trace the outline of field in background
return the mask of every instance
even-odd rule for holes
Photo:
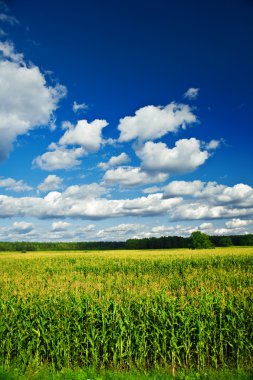
[[[182,368],[201,371],[212,368],[250,368],[253,361],[253,248],[239,247],[194,251],[185,249],[162,251],[128,251],[5,253],[0,253],[0,364],[6,367],[14,365],[25,371],[43,366],[56,370],[63,368],[88,367],[105,368],[120,371],[136,368],[142,371],[163,368],[175,374]]]

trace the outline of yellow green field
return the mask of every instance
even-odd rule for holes
[[[30,367],[48,366],[54,370],[63,368],[86,367],[107,368],[120,371],[133,369],[146,370],[168,368],[173,372],[181,368],[199,370],[207,368],[251,368],[253,360],[253,248],[239,247],[204,250],[108,251],[70,252],[0,253],[0,364],[6,367],[15,365],[24,370]]]

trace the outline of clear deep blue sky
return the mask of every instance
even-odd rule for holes
[[[47,232],[50,239],[74,239],[127,238],[133,236],[158,236],[162,234],[188,234],[191,228],[201,228],[209,233],[241,233],[252,232],[253,208],[252,148],[253,128],[253,0],[199,0],[155,1],[143,0],[47,1],[11,0],[2,5],[2,14],[17,18],[17,22],[0,19],[0,26],[4,32],[0,38],[5,44],[12,42],[16,53],[22,53],[25,60],[17,65],[36,66],[46,81],[44,87],[63,85],[67,92],[53,112],[56,118],[56,127],[53,131],[46,127],[47,122],[35,123],[21,133],[15,132],[11,142],[13,148],[5,152],[0,167],[0,194],[18,199],[32,197],[34,203],[46,196],[47,192],[56,191],[62,194],[72,185],[80,186],[94,183],[107,189],[103,195],[99,194],[98,199],[126,201],[163,193],[163,199],[182,198],[172,210],[164,205],[153,211],[154,204],[138,207],[135,212],[126,212],[125,208],[115,216],[114,206],[110,204],[101,206],[108,209],[103,216],[96,218],[93,211],[87,214],[86,197],[82,198],[82,214],[63,211],[63,204],[56,213],[39,212],[33,203],[30,211],[6,212],[6,205],[2,212],[2,234],[10,239],[37,239],[39,231]],[[134,115],[137,110],[151,105],[160,110],[171,102],[187,105],[198,121],[158,137],[141,140],[140,134],[134,139],[123,142],[118,127],[120,119]],[[164,144],[171,150],[178,140],[194,138],[200,142],[202,151],[208,151],[209,157],[189,170],[185,166],[188,159],[180,156],[172,169],[169,162],[161,163],[163,153],[158,159],[154,169],[150,152],[143,156],[144,143]],[[109,125],[100,133],[104,140],[115,139],[113,145],[100,143],[99,148],[91,150],[77,141],[65,145],[59,141],[66,131],[61,128],[63,120],[71,122],[74,134],[77,122],[84,119],[89,123],[96,119],[105,119]],[[32,162],[50,150],[48,146],[53,141],[66,150],[84,148],[85,154],[78,156],[79,164],[49,168]],[[139,177],[147,174],[148,178],[135,185],[121,179],[126,170],[131,177],[133,168],[140,168]],[[123,153],[128,154],[128,161],[109,166],[102,170],[96,166]],[[16,181],[21,180],[32,188],[19,192],[1,182],[10,178]],[[166,190],[164,188],[174,181],[186,181],[185,188],[195,181],[202,182],[184,195],[177,182]],[[12,107],[19,107],[24,98],[19,85],[10,85],[20,96]],[[49,174],[52,187],[42,191],[37,189]],[[82,235],[77,233],[77,225],[86,228],[91,225],[92,232]],[[72,111],[73,102],[86,105],[86,110]],[[188,218],[182,217],[185,211],[199,208],[199,216],[191,212]],[[195,98],[183,96],[189,88],[197,91]],[[213,140],[217,142],[215,149],[208,150],[206,144]],[[163,180],[150,180],[160,173],[168,176]],[[152,119],[147,127],[156,130],[156,119]],[[2,61],[12,62],[14,57],[4,55]],[[209,181],[216,182],[207,194]],[[73,198],[70,206],[80,208]],[[0,138],[4,141],[7,132],[3,132]],[[158,187],[149,191],[144,189],[154,186]],[[208,204],[208,210],[200,214]],[[155,225],[159,229],[152,232]]]

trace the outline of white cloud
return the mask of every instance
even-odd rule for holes
[[[136,151],[137,156],[143,161],[141,166],[143,170],[151,172],[163,172],[168,174],[192,172],[205,162],[209,156],[208,151],[201,151],[201,145],[200,141],[194,138],[178,140],[172,149],[168,148],[166,144],[161,142],[155,143],[150,141],[146,143]]]
[[[64,192],[52,191],[44,197],[17,197],[4,195],[0,195],[0,217],[36,217],[41,219],[64,218],[98,219],[133,216],[140,217],[145,216],[166,215],[168,219],[172,221],[179,220],[203,220],[199,227],[202,230],[214,231],[208,221],[214,219],[226,219],[225,228],[230,229],[230,233],[234,231],[244,231],[244,227],[251,225],[253,218],[253,189],[249,186],[241,184],[230,187],[213,183],[195,183],[188,185],[187,191],[180,190],[180,186],[171,187],[170,192],[172,196],[165,196],[160,189],[160,193],[129,199],[111,199],[107,197],[107,188],[95,183],[87,185],[78,186],[78,185],[68,187]],[[178,185],[175,180],[173,185]],[[240,196],[241,190],[244,196]],[[154,234],[160,231],[154,230]]]
[[[72,107],[72,108],[75,113],[77,113],[81,111],[85,111],[89,108],[87,104],[85,103],[77,103],[75,100]]]
[[[137,236],[136,234],[135,238],[146,238],[166,236],[188,236],[195,230],[199,228],[197,227],[188,226],[182,225],[159,225],[149,229],[148,231],[138,231]]]
[[[0,41],[0,51],[2,54],[4,58],[9,58],[11,61],[24,65],[24,57],[22,53],[16,53],[15,50],[13,43],[9,41],[3,42]]]
[[[66,93],[65,87],[58,85],[51,87],[47,85],[45,78],[37,66],[27,66],[20,62],[22,55],[15,53],[13,47],[9,42],[1,46],[3,50],[10,60],[0,60],[0,161],[5,160],[12,148],[12,145],[18,136],[26,134],[30,130],[43,125],[49,125],[52,118],[52,113],[56,110],[59,101]]]
[[[199,229],[206,230],[211,230],[213,227],[213,223],[209,223],[205,222],[205,223],[200,224]]]
[[[230,235],[234,232],[230,229],[224,228],[217,228],[213,230],[213,234],[216,235],[222,235],[222,236],[226,235]]]
[[[108,125],[107,120],[100,120],[96,119],[90,123],[86,120],[79,120],[76,126],[69,125],[69,127],[59,141],[59,145],[77,145],[81,146],[88,152],[96,152],[100,147],[103,141],[102,136],[102,129]]]
[[[194,181],[190,182],[182,181],[174,181],[163,187],[164,191],[164,197],[177,196],[177,197],[186,196],[184,201],[173,213],[173,219],[180,220],[225,218],[246,217],[252,214],[253,206],[253,188],[244,184],[237,184],[231,187],[219,184],[215,182],[208,182]]]
[[[149,174],[143,171],[138,167],[133,167],[129,166],[127,167],[121,167],[114,169],[107,170],[103,178],[104,183],[108,185],[117,184],[127,187],[132,187],[150,183],[160,182],[164,182],[168,177],[167,175],[163,173],[153,174]]]
[[[240,229],[246,226],[253,224],[253,220],[244,220],[237,218],[233,218],[233,219],[225,223],[226,227],[230,229]]]
[[[55,175],[48,175],[40,185],[38,185],[38,190],[43,191],[41,192],[46,192],[59,189],[61,187],[63,180],[63,179]]]
[[[165,197],[166,196],[191,196],[195,198],[209,198],[213,202],[218,203],[219,198],[224,192],[228,188],[224,185],[218,184],[215,182],[204,182],[197,180],[193,181],[173,181],[167,185],[163,187]]]
[[[136,154],[142,160],[141,167],[126,166],[113,169],[107,170],[102,180],[107,184],[118,184],[129,187],[158,182],[164,182],[171,174],[189,172],[194,170],[204,163],[209,156],[208,151],[201,151],[201,145],[200,141],[194,138],[177,141],[175,147],[171,149],[168,148],[166,144],[162,143],[147,142],[143,145],[136,148]],[[99,165],[106,168],[110,165],[110,161],[106,164]]]
[[[192,112],[189,106],[184,104],[177,104],[173,102],[164,107],[154,106],[152,105],[143,107],[136,111],[134,116],[128,116],[121,119],[118,128],[120,132],[119,142],[124,142],[139,138],[140,141],[153,140],[161,137],[170,132],[176,132],[181,128],[185,129],[187,124],[191,124],[197,121],[196,117]]]
[[[166,196],[174,195],[179,196],[186,195],[190,195],[194,198],[204,199],[212,204],[219,205],[236,205],[242,207],[249,207],[253,206],[253,188],[245,184],[237,184],[231,187],[213,182],[207,182],[195,181],[191,182],[181,181],[173,181],[168,185],[164,187]]]
[[[217,233],[218,231],[220,235],[223,230],[224,233],[224,228],[220,229],[215,228],[214,224],[205,222],[206,223],[202,223],[199,225],[183,225],[179,224],[175,225],[174,224],[168,225],[159,225],[148,229],[148,233],[147,231],[138,231],[137,238],[145,238],[167,236],[182,236],[186,237],[190,236],[193,231],[200,230],[210,235],[219,234]],[[231,235],[231,230],[230,233]]]
[[[193,100],[197,98],[199,93],[199,90],[201,89],[197,88],[189,88],[184,94],[184,98],[186,98],[190,100]]]
[[[98,167],[105,170],[111,167],[112,167],[124,164],[130,161],[130,160],[129,156],[125,153],[124,152],[117,156],[112,156],[107,163],[104,163],[102,162],[98,164]]]
[[[56,225],[56,229],[51,228],[51,231],[48,232],[47,237],[45,240],[58,241],[92,241],[97,240],[95,230],[96,225],[94,224],[90,224],[86,226],[82,227],[73,226],[71,224],[64,222],[61,221],[59,225],[57,227],[57,222],[55,223]],[[61,223],[65,223],[69,225],[69,226],[63,224]],[[71,229],[70,226],[72,226],[73,227]]]
[[[61,127],[63,130],[70,129],[68,128],[73,128],[74,126],[71,122],[67,121],[63,121]]]
[[[67,222],[61,221],[56,221],[58,222],[53,222],[52,225],[52,231],[65,231],[71,224]]]
[[[64,217],[92,219],[100,219],[124,216],[144,216],[161,215],[166,214],[181,202],[181,198],[163,199],[162,194],[154,194],[146,197],[142,197],[131,199],[125,199],[109,200],[105,198],[101,198],[102,193],[106,193],[106,189],[96,184],[76,186],[71,186],[62,193],[55,191],[48,194],[45,198],[35,197],[25,197],[17,198],[0,195],[0,217],[8,217],[15,216],[23,217],[27,216],[32,217],[37,217],[43,219],[49,218]]]
[[[185,220],[218,219],[222,219],[238,217],[245,217],[249,216],[253,214],[253,207],[249,208],[236,207],[236,205],[228,207],[227,205],[222,205],[218,206],[210,204],[198,202],[186,202],[173,210],[172,215],[172,220]]]
[[[79,232],[85,233],[94,231],[96,226],[95,224],[90,224],[86,226],[79,229],[78,232],[81,233]]]
[[[28,233],[34,229],[33,224],[25,222],[14,222],[12,227],[13,231],[17,232],[19,234],[24,234]]]
[[[1,178],[0,176],[0,187],[4,188],[7,190],[9,190],[17,192],[27,191],[33,189],[22,180],[15,180],[12,178]]]
[[[221,193],[216,195],[215,201],[218,203],[229,204],[237,204],[241,206],[247,207],[251,207],[253,204],[253,188],[247,185],[243,184],[238,184],[232,187],[224,187],[223,191]]]
[[[165,236],[189,236],[194,231],[199,230],[211,235],[231,235],[252,233],[252,226],[248,232],[244,227],[226,228],[226,222],[224,226],[206,222],[198,225],[194,223],[188,224],[177,224],[171,223],[164,225],[156,225],[153,227],[154,223],[149,224],[127,223],[116,224],[111,227],[106,227],[97,229],[95,224],[86,225],[74,224],[67,223],[66,221],[60,220],[55,225],[53,229],[53,222],[50,229],[49,223],[38,223],[35,229],[32,224],[22,221],[20,226],[15,224],[17,231],[13,225],[9,227],[0,227],[0,240],[11,241],[18,241],[16,240],[28,241],[110,241],[114,240],[121,241],[131,238],[147,238]]]
[[[92,184],[78,186],[80,185],[73,185],[67,188],[63,194],[66,199],[81,201],[81,200],[96,199],[103,195],[107,193],[107,189],[104,187],[96,183],[90,183]]]
[[[201,181],[197,180],[193,181],[173,181],[171,182],[167,185],[163,187],[164,193],[167,196],[184,196],[191,195],[193,196],[201,190],[202,190],[205,184]]]
[[[174,232],[175,228],[172,226],[156,226],[151,229],[151,233],[154,234],[159,234],[157,235],[161,236],[165,234],[171,234],[169,233]]]
[[[212,140],[208,143],[205,144],[205,148],[208,150],[213,150],[218,148],[223,140],[222,139],[220,140],[216,140],[214,139]]]
[[[161,189],[161,188],[157,186],[153,186],[146,188],[141,191],[145,194],[149,194],[156,193],[162,190]]]
[[[135,233],[144,227],[143,225],[139,224],[121,224],[119,225],[100,230],[96,233],[96,236],[101,239],[107,239],[112,240],[112,236],[114,237],[113,239],[123,239],[123,240],[127,239],[127,235]]]
[[[78,159],[85,155],[85,152],[83,148],[68,149],[64,147],[57,146],[56,144],[51,144],[48,148],[53,150],[45,153],[38,157],[33,160],[33,166],[38,167],[43,170],[51,171],[63,169],[65,170],[70,169],[77,166],[81,164],[81,161]]]
[[[199,230],[209,235],[224,235],[241,234],[246,232],[242,229],[238,230],[238,228],[231,229],[223,227],[216,227],[213,223],[205,222],[198,225],[193,224],[189,225],[182,225],[178,224],[178,225],[161,226],[157,226],[149,230],[149,232],[145,234],[147,238],[148,237],[155,236],[155,237],[164,236],[170,236],[174,235],[179,236],[189,236],[194,231]]]

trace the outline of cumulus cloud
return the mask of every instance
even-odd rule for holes
[[[33,161],[33,167],[37,167],[43,170],[50,171],[58,170],[62,169],[66,170],[81,165],[79,158],[83,157],[86,153],[83,148],[67,149],[66,147],[60,146],[56,144],[52,144],[48,148],[52,150],[45,153],[40,156],[36,157]]]
[[[238,184],[232,187],[225,187],[221,193],[216,195],[215,199],[217,203],[230,204],[237,204],[243,207],[252,207],[253,203],[253,188],[247,185],[243,184]]]
[[[194,138],[184,139],[176,141],[175,147],[171,149],[163,142],[156,143],[149,141],[135,151],[137,155],[141,160],[142,162],[142,169],[149,172],[161,172],[169,174],[190,172],[195,170],[205,162],[209,156],[208,151],[201,151],[201,142]]]
[[[0,60],[0,161],[6,159],[12,148],[12,146],[18,136],[26,134],[30,130],[43,125],[49,125],[52,118],[53,113],[56,109],[60,100],[66,93],[65,87],[58,84],[54,87],[49,86],[46,82],[45,78],[37,66],[27,66],[22,61],[22,54],[15,53],[12,43],[1,44],[1,50],[5,58]]]
[[[55,175],[48,175],[41,184],[38,185],[38,190],[45,192],[56,190],[60,188],[62,184],[63,180],[63,179]]]
[[[183,139],[176,142],[175,147],[170,150],[164,142],[156,143],[149,141],[143,145],[136,147],[136,155],[141,159],[141,167],[136,167],[126,166],[107,170],[102,180],[107,184],[118,184],[131,187],[151,183],[160,182],[164,182],[170,175],[178,173],[184,173],[193,171],[205,162],[209,156],[209,152],[201,150],[201,142],[192,137],[191,139]],[[109,162],[100,164],[100,167],[107,168],[110,164],[110,160]],[[117,159],[123,155],[111,158],[117,161]]]
[[[139,230],[137,234],[133,237],[136,238],[146,238],[166,236],[188,236],[194,231],[199,228],[196,226],[192,227],[194,226],[178,225],[180,224],[176,225],[172,224],[174,225],[163,225],[155,226],[155,227],[144,230]]]
[[[222,235],[222,236],[231,234],[232,232],[232,230],[225,228],[216,228],[213,230],[213,234],[216,235]]]
[[[188,124],[191,124],[197,121],[197,117],[192,112],[189,106],[184,104],[178,104],[173,102],[164,107],[151,105],[143,107],[136,111],[134,116],[128,116],[121,119],[118,128],[120,132],[119,142],[126,142],[134,139],[138,139],[142,141],[158,139],[169,132],[177,132],[180,128],[185,129]]]
[[[7,189],[5,190],[10,190],[15,192],[19,192],[28,191],[32,189],[32,187],[28,185],[22,180],[18,180],[18,181],[12,178],[1,178],[0,176],[0,187]]]
[[[213,224],[214,223],[202,223],[199,225],[185,225],[181,224],[159,225],[148,229],[148,231],[138,231],[138,234],[134,237],[141,238],[145,238],[167,236],[182,236],[186,237],[190,236],[193,231],[199,230],[210,235],[214,235],[217,230]]]
[[[164,190],[167,194],[162,193],[163,188],[157,193],[130,199],[108,199],[107,195],[108,191],[106,187],[95,183],[81,186],[76,185],[68,187],[65,191],[51,191],[44,197],[19,197],[0,195],[0,217],[35,217],[43,219],[64,218],[98,219],[133,216],[143,217],[147,216],[166,215],[170,221],[185,220],[204,220],[199,229],[211,231],[211,226],[208,221],[214,219],[226,219],[225,228],[235,231],[251,224],[253,216],[253,190],[249,185],[239,184],[231,187],[214,183],[197,182],[193,181],[187,187],[187,182],[179,183],[181,181],[174,181],[171,186]]]
[[[1,52],[3,57],[6,58],[23,65],[24,63],[24,57],[22,53],[16,53],[15,50],[13,43],[11,41],[1,42],[0,40],[0,52]]]
[[[199,91],[201,89],[197,88],[189,88],[184,94],[184,98],[191,100],[193,100],[197,98],[198,97]]]
[[[175,231],[175,227],[173,226],[167,226],[162,225],[154,227],[151,229],[151,233],[154,234],[158,234],[160,236],[167,234],[171,234],[170,233]]]
[[[164,193],[167,196],[185,196],[190,195],[194,196],[195,194],[199,194],[199,191],[203,189],[205,185],[205,183],[201,181],[197,180],[193,181],[173,181],[171,182],[167,185],[163,187]]]
[[[214,219],[248,217],[252,215],[253,209],[253,188],[244,184],[237,184],[231,187],[213,182],[191,181],[173,181],[159,190],[164,192],[163,196],[166,198],[177,197],[183,197],[184,201],[179,206],[173,210],[171,217],[174,220]],[[228,221],[226,226],[236,228],[236,223],[240,223],[236,218],[234,222]],[[245,221],[240,222],[246,225]]]
[[[102,132],[103,128],[107,126],[108,124],[106,120],[102,120],[96,119],[90,123],[86,120],[78,120],[76,127],[70,124],[63,136],[60,138],[59,143],[61,145],[77,145],[82,146],[83,149],[88,152],[96,152],[100,147],[103,141],[102,136]]]
[[[186,202],[174,209],[171,216],[172,220],[185,220],[218,219],[222,219],[238,217],[245,217],[249,216],[253,214],[253,207],[247,208],[238,207],[235,205],[229,207],[226,205],[222,205],[218,206],[199,202]]]
[[[77,113],[81,111],[85,111],[89,108],[87,104],[85,103],[77,103],[75,100],[72,107],[72,108],[75,113]]]
[[[203,223],[199,225],[199,229],[206,231],[208,231],[212,230],[214,226],[213,223],[210,223],[207,222]]]
[[[111,167],[112,167],[124,164],[129,162],[130,160],[129,156],[125,153],[124,152],[117,156],[112,156],[109,160],[109,161],[105,163],[103,162],[99,163],[98,166],[100,168],[105,170]]]
[[[199,230],[209,235],[222,235],[241,234],[247,232],[241,227],[240,229],[231,227],[227,228],[223,226],[218,228],[215,224],[209,222],[205,222],[198,225],[183,225],[179,224],[175,225],[174,224],[165,226],[164,225],[160,225],[148,230],[148,232],[142,231],[138,232],[139,237],[149,237],[172,236],[174,235],[179,236],[186,236],[184,237],[190,236],[191,232]],[[229,224],[227,222],[225,225]]]
[[[92,184],[78,186],[80,185],[73,185],[67,188],[63,194],[66,198],[74,200],[83,200],[96,199],[102,196],[103,195],[107,194],[107,189],[103,186],[99,184],[95,183],[90,183]]]
[[[125,240],[127,238],[126,235],[135,233],[144,227],[143,225],[139,224],[122,224],[100,230],[96,233],[96,236],[101,239],[107,239],[111,240],[111,237],[114,236],[114,239],[121,239]]]
[[[79,234],[81,231],[82,233],[91,232],[95,230],[96,225],[94,224],[90,224],[86,226],[79,229],[78,230]]]
[[[162,190],[161,189],[161,188],[157,186],[150,186],[152,187],[148,187],[142,190],[143,193],[145,194],[149,194],[156,193]]]
[[[125,199],[109,200],[101,196],[106,193],[106,189],[97,184],[92,184],[80,186],[72,186],[68,188],[62,193],[55,191],[48,193],[44,198],[38,197],[25,197],[17,198],[0,195],[0,217],[6,217],[17,216],[22,217],[26,216],[42,218],[61,218],[66,217],[92,219],[100,219],[124,216],[142,216],[163,215],[167,213],[181,202],[181,198],[163,199],[162,194],[153,194],[146,197],[140,197],[132,199]]]
[[[36,228],[30,229],[27,225],[17,227],[18,233],[13,226],[7,227],[0,227],[0,239],[7,241],[15,241],[20,240],[20,230],[21,232],[23,241],[85,241],[102,241],[121,240],[123,241],[130,238],[147,238],[165,236],[189,236],[194,231],[199,230],[211,235],[232,235],[249,233],[245,229],[246,226],[240,227],[230,228],[226,226],[227,222],[223,227],[219,222],[219,227],[213,223],[207,223],[207,222],[199,224],[191,223],[190,225],[170,223],[163,225],[159,225],[153,226],[153,224],[125,223],[113,225],[112,227],[101,228],[97,230],[95,224],[83,226],[71,224],[61,220],[57,222],[52,223],[50,230],[48,224],[37,224]],[[27,232],[23,232],[27,228]]]
[[[107,170],[103,177],[103,182],[107,185],[119,184],[120,186],[127,187],[132,187],[150,183],[160,182],[164,182],[168,178],[167,174],[162,173],[152,174],[146,173],[148,172],[143,171],[138,167],[134,167],[128,166],[126,167],[121,167],[114,169]]]
[[[227,187],[218,183],[209,181],[210,182],[205,182],[198,180],[193,181],[172,181],[167,185],[163,187],[164,192],[165,196],[191,196],[197,198],[209,198],[214,200],[216,196],[223,194],[223,192]]]
[[[65,231],[70,225],[71,227],[71,224],[67,222],[61,221],[56,221],[58,222],[53,222],[52,225],[52,231]]]
[[[33,224],[26,222],[14,222],[12,228],[12,230],[19,234],[26,234],[33,230],[34,227]]]
[[[233,218],[233,219],[225,223],[226,227],[230,229],[240,229],[246,226],[253,224],[253,220],[244,220],[237,218]]]
[[[205,144],[205,148],[208,150],[213,150],[218,148],[223,141],[222,139],[220,140],[216,140],[214,139],[212,140],[208,143]]]
[[[231,187],[213,182],[191,181],[174,181],[163,187],[165,197],[166,196],[189,196],[200,199],[202,198],[214,205],[235,205],[238,207],[253,207],[253,188],[245,184],[237,184]]]

